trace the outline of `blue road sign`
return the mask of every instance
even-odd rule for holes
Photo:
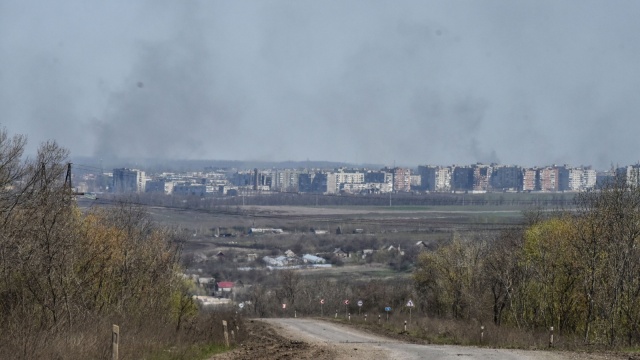
[[[391,310],[391,307],[385,307],[385,311],[388,312],[392,311]]]

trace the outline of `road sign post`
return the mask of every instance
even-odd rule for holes
[[[348,311],[349,300],[347,299],[346,298],[343,302],[345,306],[345,315],[348,317],[349,312]]]
[[[361,309],[363,305],[363,301],[361,300],[360,299],[357,303],[359,312],[358,311],[358,316],[362,315],[361,314]]]
[[[320,300],[321,310],[321,317],[323,317],[323,306],[325,302],[325,300],[323,299]]]
[[[389,313],[392,309],[391,307],[387,306],[386,308],[385,306],[386,317],[387,323],[389,320]]]
[[[411,299],[409,299],[406,305],[409,309],[409,323],[411,323],[411,313],[412,309],[414,306],[414,304]]]

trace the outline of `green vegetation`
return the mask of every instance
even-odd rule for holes
[[[640,189],[628,187],[622,179],[617,179],[602,191],[583,193],[576,196],[574,210],[550,214],[530,213],[528,225],[519,231],[506,231],[496,239],[474,240],[457,237],[450,243],[432,252],[424,252],[419,256],[414,278],[421,302],[430,304],[426,310],[431,316],[469,321],[475,319],[485,324],[491,322],[496,326],[536,331],[554,328],[557,333],[564,336],[581,338],[584,343],[615,347],[640,345],[640,206]]]

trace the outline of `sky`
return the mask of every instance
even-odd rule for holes
[[[54,140],[77,156],[268,161],[320,160],[407,166],[491,163],[539,166],[555,164],[592,165],[599,169],[639,163],[640,117],[640,1],[487,0],[417,1],[303,1],[125,0],[97,1],[0,0],[0,125],[13,134],[26,134],[31,152],[43,141]]]

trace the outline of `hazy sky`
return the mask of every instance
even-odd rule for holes
[[[46,139],[55,139],[75,155],[244,160],[321,160],[409,165],[490,162],[525,165],[570,164],[607,168],[612,164],[636,164],[640,159],[640,1],[479,1],[223,1],[201,0],[98,1],[0,0],[0,124],[13,133],[28,134],[31,150]]]

